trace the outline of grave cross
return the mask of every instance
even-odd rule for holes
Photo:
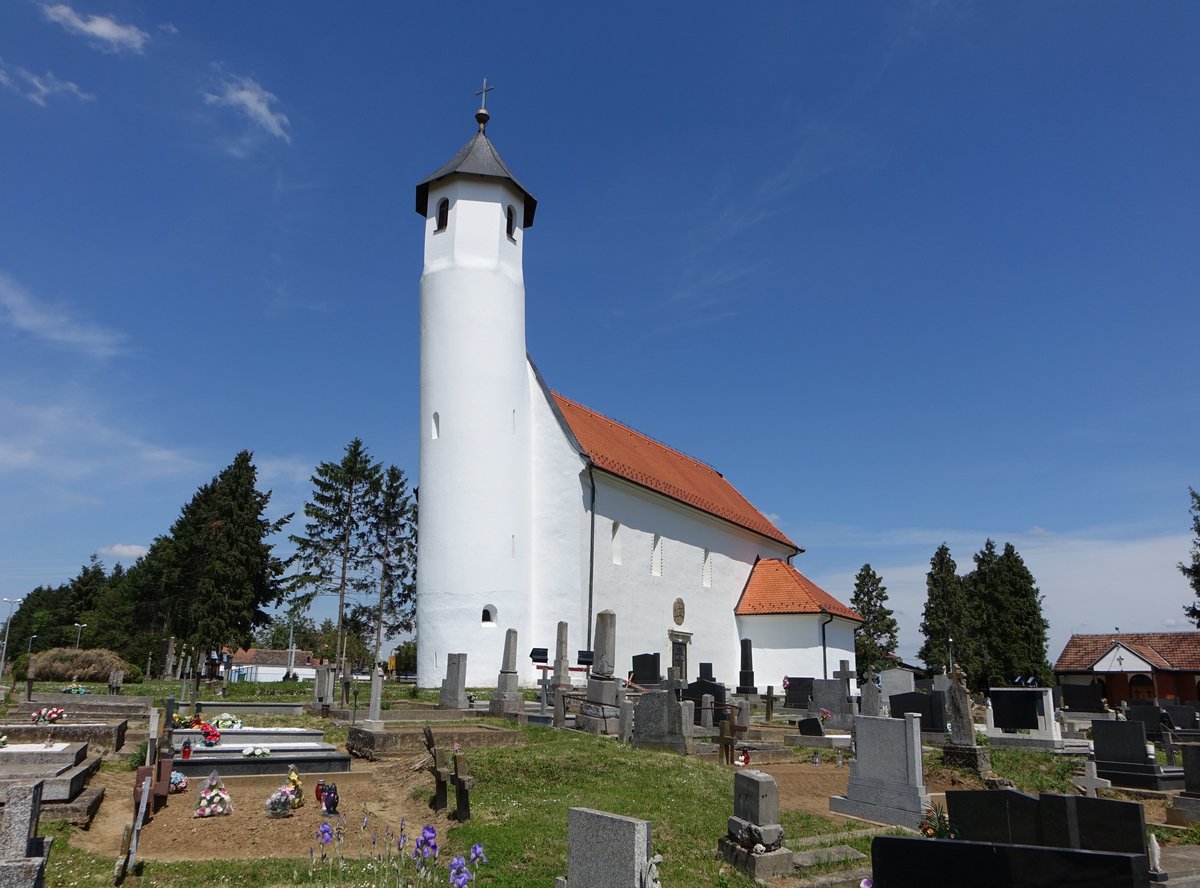
[[[546,716],[547,712],[548,692],[554,685],[554,680],[553,676],[548,669],[541,668],[541,676],[536,683],[541,688],[540,695],[540,716]]]
[[[843,688],[843,694],[847,700],[850,700],[850,692],[851,682],[856,679],[856,675],[855,671],[849,668],[849,661],[845,660],[841,660],[839,669],[833,673],[833,677],[842,682]]]
[[[1098,790],[1111,787],[1111,780],[1097,777],[1096,762],[1089,761],[1084,764],[1084,776],[1072,778],[1072,783],[1085,792],[1086,796],[1090,798],[1098,797]]]

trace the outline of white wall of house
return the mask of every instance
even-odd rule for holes
[[[286,671],[286,667],[240,665],[231,667],[230,681],[269,682],[283,681]],[[293,671],[299,680],[315,680],[316,668],[296,666]]]
[[[854,635],[857,622],[834,616],[825,629],[825,647],[822,647],[821,624],[830,619],[827,615],[763,615],[741,616],[737,618],[739,635],[752,640],[755,682],[761,693],[771,684],[781,693],[783,676],[831,678],[838,669],[840,660],[848,660],[852,669],[856,669]]]

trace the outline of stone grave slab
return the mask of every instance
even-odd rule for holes
[[[852,763],[846,796],[830,797],[830,809],[834,812],[877,822],[916,828],[930,803],[923,781],[919,716],[907,713],[903,719],[859,717],[855,724],[857,757]]]
[[[1137,721],[1119,721],[1097,720],[1092,722],[1094,755],[1098,777],[1112,781],[1113,786],[1166,791],[1184,789],[1184,769],[1180,767],[1162,766],[1152,763],[1147,753],[1144,723]]]
[[[649,821],[583,808],[570,808],[568,812],[568,831],[567,876],[556,879],[556,888],[642,888],[649,883],[645,877],[656,862],[652,850],[652,829]]]

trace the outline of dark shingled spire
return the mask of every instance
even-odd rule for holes
[[[482,107],[475,117],[479,123],[479,132],[458,151],[452,159],[417,185],[415,210],[423,216],[428,216],[428,198],[430,185],[456,173],[509,180],[523,196],[523,217],[522,228],[528,229],[532,226],[537,203],[536,199],[523,188],[506,166],[484,131],[489,115]]]

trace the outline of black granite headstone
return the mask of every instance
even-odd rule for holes
[[[1180,705],[1169,705],[1165,704],[1160,707],[1170,720],[1172,729],[1183,730],[1194,730],[1198,727],[1196,710],[1192,706]]]
[[[788,676],[787,681],[787,686],[785,690],[785,706],[789,708],[802,709],[807,709],[808,705],[813,693],[814,677],[798,677]]]
[[[1144,725],[1145,735],[1151,739],[1158,739],[1161,735],[1163,713],[1159,706],[1152,704],[1137,703],[1126,706],[1126,719],[1131,722],[1138,722]]]
[[[701,662],[699,665],[699,678],[703,680],[715,681],[712,662]]]
[[[1130,853],[1145,853],[1146,832],[1144,810],[1141,804],[1134,802],[1078,796],[1061,796],[1074,806],[1078,825],[1079,847],[1088,850]],[[1043,803],[1048,795],[1043,794]]]
[[[1058,687],[1061,693],[1061,705],[1070,711],[1079,712],[1103,712],[1104,708],[1102,692],[1098,685],[1065,684]]]
[[[884,836],[878,836],[871,842],[873,888],[928,888],[932,885],[962,884],[978,888],[1149,888],[1148,859],[1143,855],[967,841]]]
[[[740,643],[740,666],[737,693],[744,695],[757,694],[753,668],[753,649],[752,640],[748,638],[741,638]]]
[[[1038,798],[1012,789],[978,791],[948,790],[946,794],[947,814],[960,839],[972,841],[1032,845],[1043,844],[1041,839]]]
[[[1178,746],[1182,753],[1182,766],[1184,770],[1185,784],[1185,791],[1194,794],[1200,794],[1200,744],[1192,743],[1186,743]]]
[[[889,697],[890,714],[894,718],[903,718],[906,713],[916,713],[920,715],[922,733],[946,733],[945,695],[939,691],[925,693],[915,692],[894,694]]]
[[[695,703],[693,719],[695,725],[701,725],[703,695],[712,695],[714,706],[719,707],[713,713],[712,724],[716,725],[725,720],[729,714],[726,710],[719,708],[726,704],[726,688],[724,684],[705,679],[699,679],[687,685],[681,693],[681,697],[685,700],[691,700]]]
[[[657,652],[634,655],[632,659],[633,671],[633,683],[640,685],[649,685],[661,683],[662,679],[660,668],[660,654]]]
[[[1042,698],[1041,694],[1016,690],[993,689],[988,693],[992,705],[993,721],[996,728],[1008,731],[1027,729],[1037,729],[1039,725],[1038,716],[1038,701]]]
[[[1146,745],[1146,732],[1143,724],[1138,721],[1126,721],[1092,720],[1094,758],[1098,762],[1117,762],[1144,765],[1148,763]]]
[[[822,724],[819,718],[814,717],[810,718],[799,719],[797,722],[798,733],[802,736],[824,736],[824,732]]]

